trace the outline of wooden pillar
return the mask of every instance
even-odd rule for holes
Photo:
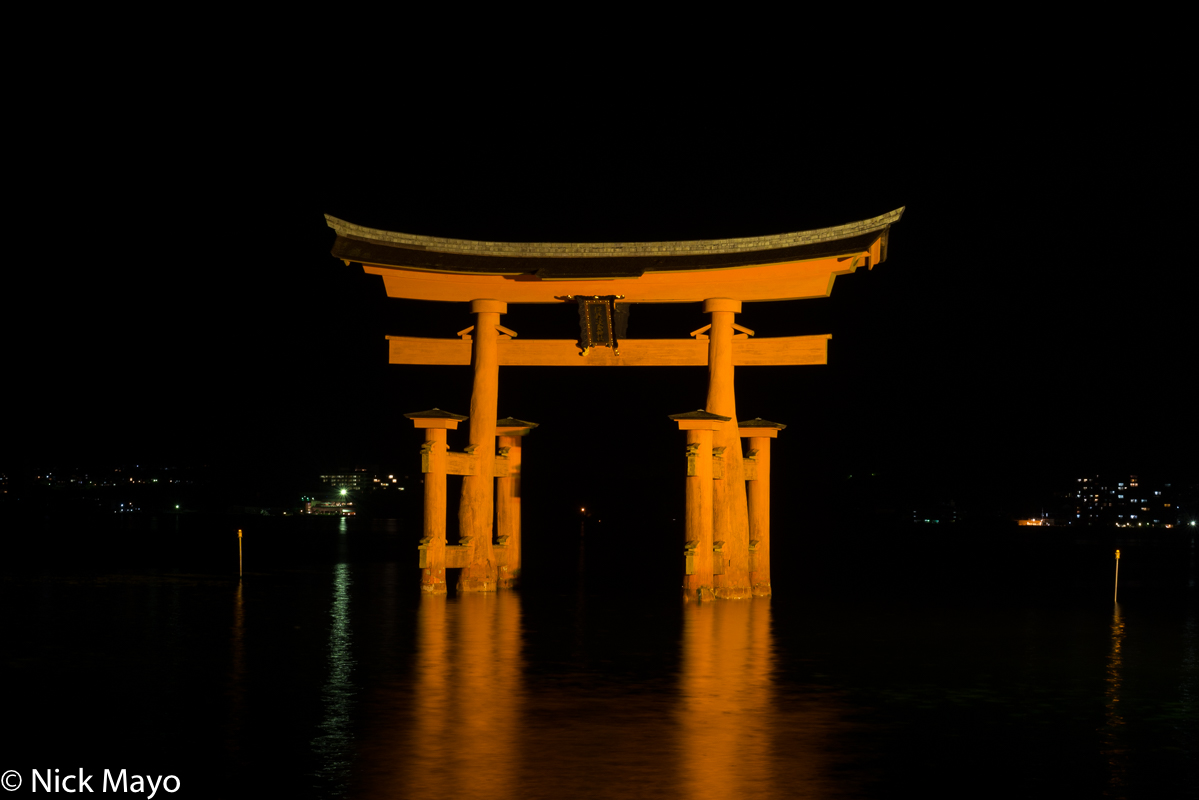
[[[747,494],[749,517],[749,535],[751,551],[750,585],[753,596],[771,596],[770,569],[770,495],[769,487],[770,465],[770,439],[766,437],[752,437],[748,440],[757,465],[757,480],[747,482]]]
[[[750,584],[754,596],[768,596],[772,595],[770,572],[770,491],[771,457],[770,442],[785,425],[756,418],[738,423],[740,437],[749,440],[748,458],[752,460],[751,479],[747,478],[747,493],[749,518],[750,558]]]
[[[507,564],[499,568],[499,588],[510,588],[516,586],[519,580],[521,565],[521,524],[520,493],[521,437],[512,435],[498,436],[498,442],[501,452],[507,451],[509,474],[505,477],[497,477],[496,496],[497,542],[507,548]]]
[[[496,541],[505,546],[507,556],[500,568],[500,588],[517,587],[520,582],[520,495],[520,482],[522,475],[520,444],[537,426],[537,422],[528,422],[509,416],[495,422],[495,432],[499,439],[500,447],[507,447],[508,475],[495,480],[495,509]]]
[[[496,509],[497,543],[504,547],[505,557],[497,560],[499,564],[499,588],[510,588],[518,585],[521,571],[521,514],[522,440],[538,424],[509,417],[497,421],[496,430],[501,453],[506,453],[507,463],[507,476],[496,476]]]
[[[712,464],[711,449],[713,432],[709,430],[688,430],[687,435],[687,451],[689,468],[694,461],[694,471],[689,469],[686,481],[686,521],[685,544],[685,558],[691,562],[690,573],[685,575],[684,592],[687,599],[703,600],[712,598],[713,585]]]
[[[496,477],[496,532],[497,542],[507,548],[507,564],[499,568],[499,588],[510,588],[516,585],[520,571],[520,503],[519,490],[521,454],[520,438],[512,435],[502,435],[497,438],[500,453],[507,453],[509,473],[507,477]]]
[[[423,524],[422,536],[419,545],[422,593],[443,594],[447,592],[445,579],[446,559],[446,516],[447,500],[446,477],[448,469],[447,458],[446,430],[455,429],[465,417],[436,409],[404,415],[414,422],[416,428],[425,430],[426,439],[421,448],[424,491]]]
[[[421,540],[422,556],[420,565],[422,570],[421,583],[422,592],[441,594],[447,592],[445,578],[446,511],[447,500],[446,477],[446,428],[427,428],[426,433],[426,443],[422,453],[427,455],[428,468],[424,475],[423,536]]]
[[[727,418],[714,433],[713,448],[723,448],[723,479],[715,481],[713,497],[713,536],[716,541],[723,541],[724,568],[715,575],[714,593],[717,598],[728,599],[747,598],[751,596],[748,565],[749,545],[748,512],[742,454],[736,415],[732,345],[734,333],[734,317],[741,309],[741,301],[724,298],[704,300],[703,311],[711,314],[711,327],[709,331],[709,388],[706,411]]]
[[[492,526],[494,510],[494,489],[493,470],[498,397],[498,327],[500,314],[506,313],[506,302],[489,299],[472,300],[471,311],[477,316],[472,339],[472,362],[474,377],[470,409],[469,444],[467,450],[477,461],[473,475],[464,475],[459,510],[460,545],[472,548],[470,564],[462,570],[457,587],[459,592],[496,591],[498,574],[492,551]]]
[[[713,472],[712,443],[714,431],[727,419],[701,410],[671,416],[687,434],[687,462],[684,557],[685,561],[683,590],[685,599],[700,601],[714,599],[713,508]]]

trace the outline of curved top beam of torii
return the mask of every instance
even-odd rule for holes
[[[747,301],[787,300],[829,296],[835,276],[885,261],[890,226],[901,218],[903,207],[880,216],[834,227],[769,236],[693,241],[628,243],[516,243],[472,241],[414,235],[366,228],[326,215],[327,224],[338,234],[331,253],[346,263],[360,263],[367,273],[382,275],[389,296],[409,299],[462,302],[485,298],[511,303],[555,303],[572,296],[616,295],[631,303],[699,302],[716,296]]]

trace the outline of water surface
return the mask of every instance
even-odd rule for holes
[[[970,796],[1189,796],[1199,785],[1199,649],[1193,541],[1123,543],[1120,604],[1112,602],[1106,543],[1058,537],[1022,559],[987,556],[1016,551],[1008,541],[945,539],[867,546],[878,534],[811,536],[800,560],[785,546],[774,548],[794,569],[775,568],[775,598],[684,605],[657,563],[629,564],[624,549],[580,537],[573,527],[529,560],[531,573],[521,591],[431,598],[419,595],[412,537],[387,521],[329,520],[299,532],[282,521],[246,542],[254,557],[243,582],[185,546],[148,561],[26,564],[2,577],[6,728],[15,734],[2,769],[120,770],[180,776],[183,796],[421,797],[481,792],[495,798],[653,798]]]

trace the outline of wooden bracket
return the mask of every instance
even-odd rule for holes
[[[460,568],[469,566],[473,552],[473,548],[466,546],[447,545],[445,548],[445,568]]]
[[[518,336],[516,332],[508,328],[501,325],[496,325],[496,330],[502,333],[514,338]]]
[[[708,339],[708,336],[702,335],[711,328],[711,323],[689,333],[689,336],[704,340]]]
[[[758,480],[758,463],[756,459],[751,457],[747,457],[743,459],[744,480],[749,481],[753,481]]]
[[[473,452],[478,446],[473,446],[466,452],[457,452],[449,451],[445,452],[446,475],[475,475],[480,474],[480,458]],[[489,477],[510,477],[512,473],[509,459],[506,455],[501,454],[492,457],[490,468]],[[428,455],[422,457],[422,465],[423,471],[428,472],[427,465]],[[486,472],[488,467],[484,458],[482,469]]]
[[[732,327],[736,330],[746,334],[749,336],[753,336],[755,333],[753,330],[733,322]]]
[[[723,455],[726,447],[712,447],[712,476],[714,480],[722,480],[725,476]]]
[[[419,541],[418,547],[419,555],[419,567],[423,569],[431,566],[428,556],[428,551],[433,542],[432,537],[422,537]],[[444,545],[446,541],[443,537],[438,543]]]
[[[494,457],[492,469],[492,477],[511,477],[511,472],[510,463],[506,453],[502,453]],[[509,448],[501,448],[505,451]]]
[[[446,473],[450,475],[472,475],[476,474],[476,458],[466,453],[446,452]]]
[[[722,480],[725,476],[723,457],[713,454],[712,471],[712,478],[715,480]]]
[[[474,324],[454,334],[466,341],[470,341],[472,339],[469,335],[474,329]]]

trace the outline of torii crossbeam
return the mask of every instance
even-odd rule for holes
[[[878,217],[834,227],[770,236],[713,240],[631,243],[518,243],[457,240],[370,229],[325,215],[337,235],[332,255],[382,277],[389,297],[468,303],[477,322],[453,340],[388,336],[390,364],[472,365],[474,378],[469,417],[469,444],[464,453],[446,453],[443,433],[464,417],[408,415],[427,432],[425,467],[441,471],[441,497],[426,493],[426,531],[421,547],[424,591],[445,592],[445,566],[462,566],[459,591],[491,591],[520,577],[504,567],[519,566],[519,526],[509,509],[503,543],[492,541],[496,477],[515,479],[506,456],[496,457],[498,366],[708,366],[709,388],[704,419],[675,414],[681,428],[689,430],[689,462],[703,450],[705,466],[689,467],[690,479],[711,476],[711,499],[699,488],[687,517],[685,584],[689,598],[737,598],[769,594],[768,484],[762,479],[747,499],[747,471],[769,470],[768,445],[782,424],[738,422],[733,385],[734,366],[826,364],[828,335],[757,339],[733,319],[745,302],[792,300],[829,296],[835,277],[885,261],[890,228],[903,214],[903,207]],[[611,305],[589,311],[603,330],[596,341],[587,327],[580,340],[517,340],[515,332],[499,325],[509,303],[579,303],[595,306],[602,297],[610,303],[701,303],[712,322],[681,339],[615,339]],[[451,473],[464,475],[459,508],[460,543],[447,554],[444,519],[444,474],[452,461]],[[759,456],[747,462],[739,439],[748,437]],[[710,506],[710,526],[701,520]],[[440,517],[429,503],[441,503]]]

